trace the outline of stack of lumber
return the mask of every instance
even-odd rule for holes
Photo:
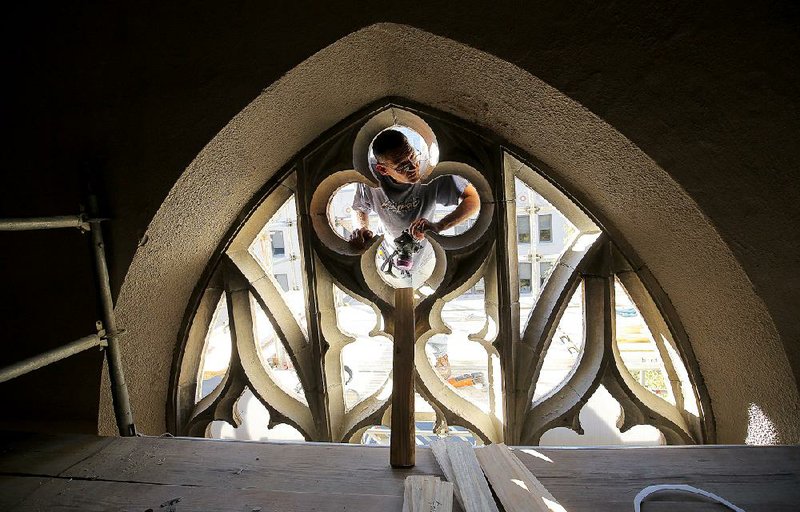
[[[456,498],[466,512],[499,512],[472,446],[463,439],[452,437],[436,440],[430,445],[436,459],[448,480],[453,483]]]
[[[457,500],[466,512],[497,512],[498,507],[495,501],[495,495],[506,512],[566,512],[549,492],[505,445],[501,443],[475,449],[467,442],[458,438],[446,438],[434,441],[431,445],[434,455],[447,479],[453,484],[453,491]]]

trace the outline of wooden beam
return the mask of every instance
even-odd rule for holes
[[[414,385],[414,358],[415,328],[413,294],[413,289],[411,287],[395,289],[395,317],[393,363],[393,376],[390,453],[390,463],[392,467],[412,467],[415,463]]]
[[[404,497],[403,512],[452,512],[453,490],[453,484],[449,482],[443,482],[438,477],[430,475],[415,475],[406,478],[404,486]]]
[[[434,441],[431,446],[438,463],[447,477],[454,485],[454,492],[458,500],[466,512],[498,512],[498,509],[475,454],[473,447],[467,442],[462,439],[452,437]]]
[[[475,451],[481,467],[489,480],[503,507],[506,512],[561,512],[565,510],[552,495],[526,467],[513,454],[505,444],[499,443],[477,449]]]

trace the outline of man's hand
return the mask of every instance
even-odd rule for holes
[[[410,226],[409,230],[411,234],[415,239],[420,240],[424,238],[424,231],[430,230],[437,234],[461,223],[467,220],[470,216],[479,211],[480,207],[480,199],[477,191],[471,184],[465,187],[461,197],[461,201],[454,210],[437,222],[431,222],[424,218],[416,219]]]
[[[355,249],[360,251],[365,249],[374,236],[373,232],[367,228],[358,228],[352,232],[349,241],[350,246]]]
[[[409,232],[416,240],[420,240],[424,239],[424,232],[429,230],[439,234],[440,228],[439,223],[431,222],[427,219],[423,218],[419,218],[411,223],[409,227]]]

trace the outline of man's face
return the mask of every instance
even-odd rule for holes
[[[399,183],[408,184],[414,184],[420,181],[421,177],[420,170],[420,162],[416,153],[413,148],[410,147],[396,158],[385,158],[376,165],[376,170],[381,174],[389,177]]]

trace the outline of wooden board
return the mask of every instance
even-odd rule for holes
[[[23,503],[31,504],[26,500],[44,485],[52,480],[50,477],[20,477],[0,475],[0,510],[5,511],[12,510],[17,506]]]
[[[418,475],[413,475],[406,478],[405,483],[405,490],[403,508],[403,512],[452,512],[453,494],[453,483],[440,480],[438,477],[427,475],[422,476]]]
[[[393,471],[389,466],[388,448],[339,444],[253,443],[255,442],[148,438],[119,438],[103,451],[102,457],[92,457],[73,467],[61,476],[175,485],[188,485],[230,488],[256,488],[294,492],[307,492],[310,486],[316,491],[340,494],[360,494],[365,492],[365,482],[369,482],[369,494],[402,496],[404,477],[413,474],[441,474],[430,453],[420,460],[417,468]]]
[[[796,512],[800,497],[800,446],[686,446],[682,447],[619,448],[512,448],[512,452],[532,471],[565,509],[571,512],[587,510],[606,511],[633,510],[633,499],[640,490],[650,485],[667,483],[688,484],[717,494],[749,512]]]
[[[358,506],[362,503],[371,504],[373,510],[401,512],[405,476],[427,474],[443,477],[430,449],[418,448],[415,469],[395,470],[388,465],[389,448],[314,443],[294,444],[159,438],[106,438],[73,435],[57,436],[33,435],[19,436],[0,435],[0,510],[92,510],[84,507],[99,495],[110,501],[105,509],[129,510],[161,510],[158,505],[177,496],[183,496],[184,510],[253,510],[250,505],[269,511],[272,501],[285,507],[281,510],[335,510],[334,504],[350,511],[369,510]],[[800,501],[800,446],[773,447],[713,446],[693,447],[570,449],[545,448],[511,449],[568,512],[633,510],[633,498],[643,487],[660,483],[685,483],[722,496],[748,512],[795,512]],[[663,497],[645,506],[644,512],[672,510],[711,511],[715,505],[686,502],[677,497]]]
[[[21,473],[56,476],[80,461],[84,460],[97,453],[113,442],[113,438],[108,438],[86,435],[76,435],[60,436],[44,434],[18,433],[2,433],[3,438],[0,447],[0,473]]]
[[[390,453],[390,459],[392,467],[401,468],[414,466],[416,445],[414,411],[415,404],[414,361],[415,330],[413,288],[397,288],[395,292],[395,302],[393,348],[392,393]]]
[[[563,510],[552,495],[519,459],[513,455],[506,445],[501,443],[475,449],[476,455],[487,478],[506,512],[559,512]]]
[[[175,504],[175,511],[234,512],[296,512],[346,510],[350,512],[371,512],[389,510],[401,511],[403,498],[399,496],[334,494],[315,492],[312,487],[301,493],[244,488],[231,488],[225,492],[209,487],[174,486],[95,480],[54,479],[39,487],[21,506],[4,508],[4,511],[23,510],[101,512],[118,511],[143,512],[147,510],[165,512],[161,505],[180,498]],[[11,482],[16,485],[23,484],[27,477],[11,477]]]
[[[462,507],[468,512],[498,512],[493,496],[476,457],[472,446],[467,442],[458,438],[447,438],[434,441],[434,453],[439,463],[458,491],[456,495]]]
[[[447,447],[444,440],[435,440],[432,444],[430,448],[439,466],[444,474],[446,479],[452,483],[454,483],[454,494],[455,500],[460,504],[464,504],[458,488],[455,484],[456,480],[452,465],[449,457],[447,454]]]

